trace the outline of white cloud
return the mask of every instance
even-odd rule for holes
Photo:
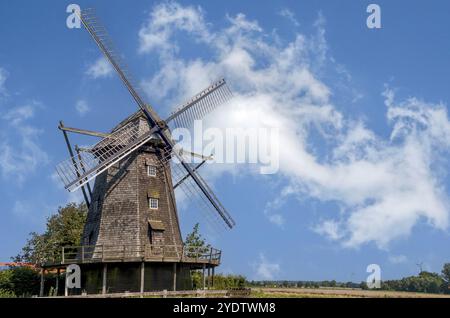
[[[338,223],[334,221],[330,220],[328,220],[321,223],[314,227],[314,231],[333,240],[337,240],[341,238],[342,238],[342,234],[340,232],[340,227]]]
[[[32,102],[26,105],[17,107],[11,109],[1,116],[2,124],[2,128],[0,131],[2,138],[0,142],[0,170],[3,178],[7,178],[21,185],[25,179],[39,167],[48,163],[48,155],[41,147],[39,143],[39,137],[43,131],[29,124],[28,121],[34,116],[36,108],[40,107],[40,103],[36,102]]]
[[[284,225],[285,221],[284,217],[280,214],[271,214],[273,215],[269,215],[268,218],[270,222],[280,227],[282,227]]]
[[[7,71],[0,67],[0,95],[4,95],[6,92],[5,83],[8,76],[8,75]]]
[[[295,26],[299,26],[300,24],[297,20],[294,13],[289,9],[287,8],[283,8],[277,13],[281,16],[286,18]]]
[[[319,178],[311,176],[312,182],[308,185],[316,197],[326,200],[339,200],[345,204],[349,214],[342,217],[341,231],[345,232],[344,242],[345,246],[356,246],[372,241],[376,242],[380,247],[386,247],[391,240],[409,235],[414,225],[422,218],[432,226],[444,230],[448,227],[448,201],[440,179],[443,175],[439,169],[442,152],[448,152],[448,143],[450,139],[450,125],[445,107],[411,100],[395,104],[393,92],[388,92],[389,98],[385,101],[388,105],[388,118],[394,125],[391,141],[384,141],[360,126],[348,133],[346,139],[341,146],[345,151],[339,149],[341,154],[335,157],[334,163],[319,167],[323,170],[323,176]]]
[[[328,49],[325,37],[325,19],[321,14],[315,23],[316,33],[311,36],[298,33],[292,41],[283,45],[272,33],[268,34],[254,21],[250,21],[242,13],[228,18],[229,26],[216,32],[211,32],[200,9],[171,3],[158,5],[150,15],[171,10],[189,10],[189,17],[195,17],[195,27],[186,28],[182,19],[167,22],[163,19],[159,26],[163,32],[161,48],[172,45],[172,36],[178,29],[195,34],[201,30],[210,40],[202,43],[214,53],[207,59],[185,60],[174,53],[168,57],[165,51],[155,51],[156,45],[141,46],[141,51],[160,54],[161,70],[143,83],[147,92],[156,94],[161,99],[175,94],[174,100],[183,101],[198,92],[214,79],[225,76],[233,89],[235,97],[230,105],[217,111],[206,119],[206,124],[217,128],[270,125],[279,128],[280,176],[287,182],[288,194],[300,199],[311,198],[325,202],[336,202],[340,208],[333,216],[316,223],[314,230],[348,247],[356,247],[372,242],[384,249],[391,241],[408,236],[417,222],[423,220],[433,227],[443,230],[447,229],[449,204],[443,182],[450,141],[450,123],[445,105],[429,103],[413,98],[397,102],[393,91],[388,89],[384,92],[388,122],[393,126],[390,140],[382,138],[368,128],[363,119],[350,119],[333,105],[331,89],[316,75],[335,63],[329,63]],[[265,116],[247,116],[244,124],[235,114],[247,109]],[[233,166],[231,171],[244,175],[249,169]],[[318,142],[310,138],[313,129],[323,138]],[[151,20],[139,32],[148,34]],[[319,155],[315,147],[323,147],[327,155]],[[268,216],[277,213],[273,210]]]
[[[113,74],[113,69],[109,62],[103,57],[99,57],[94,63],[90,65],[86,71],[86,75],[94,79],[101,78],[109,77]]]
[[[11,109],[2,116],[2,118],[10,124],[14,125],[18,125],[22,123],[24,121],[34,116],[35,105],[29,104],[31,105],[27,105],[21,106]]]
[[[227,33],[232,34],[241,34],[244,32],[249,32],[253,31],[257,32],[261,32],[263,31],[261,27],[259,25],[257,21],[251,21],[246,18],[246,15],[242,13],[238,13],[235,17],[230,16],[226,16],[230,22],[231,26],[227,31]]]
[[[391,262],[393,264],[400,264],[405,263],[409,260],[408,259],[405,255],[393,255],[389,256],[389,262]]]
[[[88,104],[85,100],[78,100],[75,105],[76,110],[80,116],[83,116],[90,111],[90,108]]]
[[[283,228],[286,220],[285,220],[284,216],[279,213],[273,212],[281,209],[284,205],[286,201],[286,198],[293,194],[294,189],[288,186],[283,188],[281,192],[276,195],[275,199],[267,202],[264,210],[264,214],[268,219],[272,223],[278,227]]]
[[[176,51],[178,48],[176,43],[171,38],[175,30],[188,32],[195,36],[198,40],[207,41],[210,37],[209,33],[205,24],[202,10],[199,7],[189,6],[184,7],[175,2],[167,2],[154,6],[151,11],[149,18],[139,31],[139,52],[143,53],[152,51],[156,49],[160,51],[169,52]]]
[[[273,280],[277,277],[280,272],[281,268],[280,269],[280,264],[268,261],[267,259],[263,253],[260,253],[258,261],[253,265],[254,269],[255,267],[256,275],[255,279],[266,280]]]

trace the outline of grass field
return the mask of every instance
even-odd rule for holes
[[[323,298],[450,298],[450,295],[404,292],[391,291],[371,290],[336,288],[251,288],[251,290],[235,290],[230,294],[230,290],[193,290],[181,291],[147,292],[143,294],[137,293],[113,293],[104,295],[100,294],[84,295],[80,295],[68,296],[72,298],[165,298],[226,298],[230,297],[235,298]],[[64,298],[62,295],[55,298]]]
[[[450,298],[450,295],[405,292],[373,290],[349,289],[343,289],[321,288],[314,289],[308,288],[252,288],[251,297],[258,298],[337,298]]]

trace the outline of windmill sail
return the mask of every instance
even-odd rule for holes
[[[119,161],[150,140],[153,134],[156,129],[152,129],[144,132],[139,129],[139,126],[132,122],[106,137],[86,151],[80,152],[80,154],[72,157],[58,164],[56,168],[58,174],[62,180],[67,190],[74,191]]]
[[[95,9],[90,8],[82,10],[79,18],[84,26],[96,43],[100,49],[116,71],[124,84],[140,108],[145,112],[151,112],[152,121],[159,118],[155,112],[147,106],[137,88],[138,86],[134,84],[134,81],[131,76],[125,63],[115,51],[111,40],[105,27],[100,22],[95,13]],[[152,126],[157,123],[152,122]]]
[[[138,129],[131,128],[122,135],[117,132],[110,135],[92,148],[92,152],[79,162],[80,158],[71,158],[57,166],[57,170],[64,182],[66,188],[70,190],[76,189],[127,156],[150,140],[153,134],[158,134],[162,141],[180,162],[182,166],[203,195],[209,202],[213,209],[223,220],[230,229],[234,226],[234,222],[206,183],[184,160],[177,152],[172,152],[175,145],[171,139],[167,126],[150,106],[146,104],[136,88],[123,62],[118,55],[114,52],[112,43],[109,39],[106,29],[100,24],[92,9],[88,9],[81,12],[80,19],[84,26],[113,67],[147,119],[149,126],[149,131],[141,134]],[[174,118],[195,118],[194,112],[211,110],[217,106],[217,99],[214,94],[224,95],[223,100],[230,95],[225,93],[227,88],[223,79],[216,86],[183,107]],[[85,166],[85,171],[78,171],[81,166]]]
[[[173,180],[173,184],[180,188],[188,198],[196,203],[202,211],[212,212],[216,211],[218,215],[225,222],[228,227],[232,228],[235,224],[235,222],[231,216],[202,177],[197,172],[196,167],[191,166],[192,173],[199,179],[203,187],[205,187],[214,201],[215,205],[211,204],[211,202],[200,189],[200,188],[196,186],[195,182],[190,174],[187,175],[183,165],[170,161]]]
[[[224,78],[214,83],[191,99],[171,114],[166,120],[167,123],[172,122],[173,127],[183,127],[187,128],[195,120],[201,119],[220,105],[232,98],[232,94],[226,83]]]

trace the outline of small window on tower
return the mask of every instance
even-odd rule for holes
[[[152,165],[147,165],[147,172],[148,176],[155,177],[156,175],[156,166]]]
[[[158,199],[156,198],[149,198],[149,205],[150,209],[158,209]]]

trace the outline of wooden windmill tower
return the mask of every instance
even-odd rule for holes
[[[174,191],[178,187],[184,187],[190,196],[197,196],[207,213],[214,213],[229,229],[235,225],[234,221],[196,170],[209,158],[203,157],[200,164],[194,165],[186,162],[186,155],[195,155],[176,148],[169,127],[188,126],[194,119],[199,119],[230,98],[231,94],[224,80],[216,82],[179,108],[163,121],[150,105],[144,101],[120,58],[113,50],[105,29],[99,23],[92,9],[81,11],[80,20],[117,73],[138,106],[138,111],[121,122],[109,134],[67,127],[60,123],[59,127],[63,132],[72,157],[57,166],[57,171],[69,192],[81,188],[89,208],[81,246],[63,248],[59,264],[79,263],[82,270],[83,289],[89,293],[175,289],[191,289],[190,270],[195,268],[212,269],[220,263],[221,252],[213,248],[196,248],[184,245],[181,236]],[[76,148],[75,154],[70,145],[67,132],[79,133],[103,138],[90,148]],[[88,182],[96,178],[92,190]]]

